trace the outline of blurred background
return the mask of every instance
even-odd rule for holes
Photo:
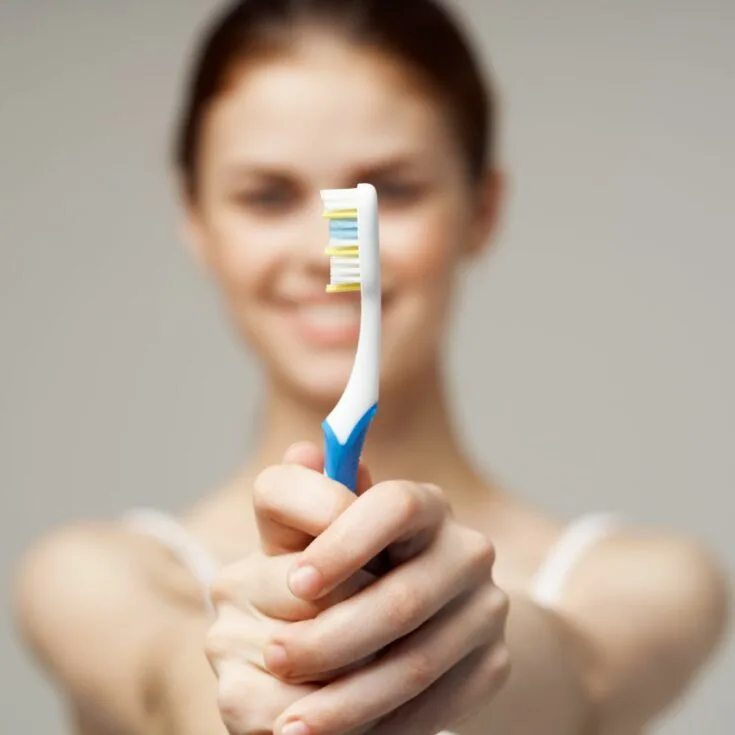
[[[457,3],[497,76],[501,92],[504,157],[511,173],[511,202],[495,253],[471,278],[454,343],[454,385],[468,436],[484,465],[525,496],[562,516],[593,510],[617,510],[637,522],[662,524],[697,534],[734,569],[735,387],[735,184],[734,4],[729,0],[620,0],[614,4],[579,0],[467,0]],[[252,360],[234,343],[213,291],[180,244],[168,162],[172,122],[193,40],[215,3],[210,0],[3,0],[0,9],[0,473],[3,533],[0,542],[3,624],[0,630],[1,732],[63,733],[54,691],[19,648],[8,615],[10,577],[21,552],[43,532],[67,521],[117,514],[138,503],[176,510],[230,476],[250,442],[258,376]],[[733,733],[735,653],[731,644],[659,731],[665,735]]]

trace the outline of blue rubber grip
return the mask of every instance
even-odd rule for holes
[[[325,441],[325,475],[341,483],[353,492],[357,490],[357,476],[360,458],[369,426],[377,410],[377,404],[374,404],[364,415],[355,426],[350,435],[344,444],[340,443],[326,419],[322,424]]]

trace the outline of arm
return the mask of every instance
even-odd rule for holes
[[[461,735],[500,733],[504,735],[530,735],[541,731],[549,735],[625,735],[636,732],[665,710],[688,687],[716,647],[723,634],[727,616],[727,594],[725,576],[707,552],[686,539],[640,537],[612,539],[605,543],[580,566],[558,611],[545,610],[520,594],[512,598],[506,633],[513,664],[507,685],[484,710],[458,728]]]
[[[148,699],[152,702],[157,735],[227,735],[227,730],[223,722],[219,706],[221,700],[216,677],[205,655],[205,637],[210,622],[192,618],[182,618],[169,628],[151,653]]]
[[[151,639],[151,626],[140,623],[146,620],[136,608],[147,606],[145,592],[136,576],[130,557],[114,530],[101,526],[85,526],[58,529],[41,540],[23,558],[14,580],[14,615],[18,631],[37,661],[52,678],[57,689],[73,710],[81,727],[99,732],[140,729],[146,718],[140,679],[142,654]]]
[[[67,701],[76,730],[81,733],[115,733],[126,732],[186,735],[227,735],[217,710],[216,679],[204,656],[202,640],[208,623],[197,609],[169,604],[153,589],[145,570],[156,576],[156,564],[151,565],[148,541],[134,539],[111,526],[87,525],[57,530],[36,544],[25,556],[16,574],[14,594],[16,624],[24,641]]]

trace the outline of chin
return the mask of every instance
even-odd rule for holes
[[[300,362],[295,360],[283,366],[281,373],[283,379],[291,389],[309,403],[323,405],[326,411],[330,411],[340,398],[345,389],[351,373],[354,361],[354,351],[346,354],[304,357]]]

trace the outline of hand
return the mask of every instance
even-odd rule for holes
[[[509,675],[509,655],[503,639],[509,599],[493,582],[494,549],[482,534],[456,523],[443,492],[433,486],[401,481],[378,484],[347,505],[298,557],[291,576],[290,589],[300,600],[318,605],[361,571],[362,566],[382,550],[387,548],[394,569],[365,588],[325,606],[317,616],[285,624],[270,632],[270,643],[264,658],[267,669],[293,687],[321,679],[324,675],[344,668],[349,672],[317,689],[311,689],[284,709],[275,722],[274,735],[335,735],[358,730],[376,735],[404,733],[431,735],[477,713],[499,689]],[[275,497],[294,482],[291,469],[278,466],[263,481]]]
[[[312,619],[322,610],[350,596],[372,581],[371,575],[362,571],[335,585],[329,593],[311,602],[295,597],[288,587],[288,573],[302,551],[314,537],[321,533],[355,500],[355,496],[343,486],[324,478],[321,472],[321,453],[310,445],[296,445],[290,449],[277,473],[279,482],[274,482],[273,473],[266,471],[256,485],[254,497],[255,511],[261,538],[261,551],[223,569],[212,587],[211,593],[216,610],[216,618],[207,635],[206,654],[218,678],[220,715],[231,735],[271,732],[276,718],[286,708],[317,689],[316,683],[330,680],[349,670],[349,666],[333,672],[323,671],[312,682],[284,683],[265,669],[262,652],[268,640],[288,622]],[[365,468],[360,469],[360,489],[366,488],[370,481]],[[366,658],[352,665],[360,666]]]

